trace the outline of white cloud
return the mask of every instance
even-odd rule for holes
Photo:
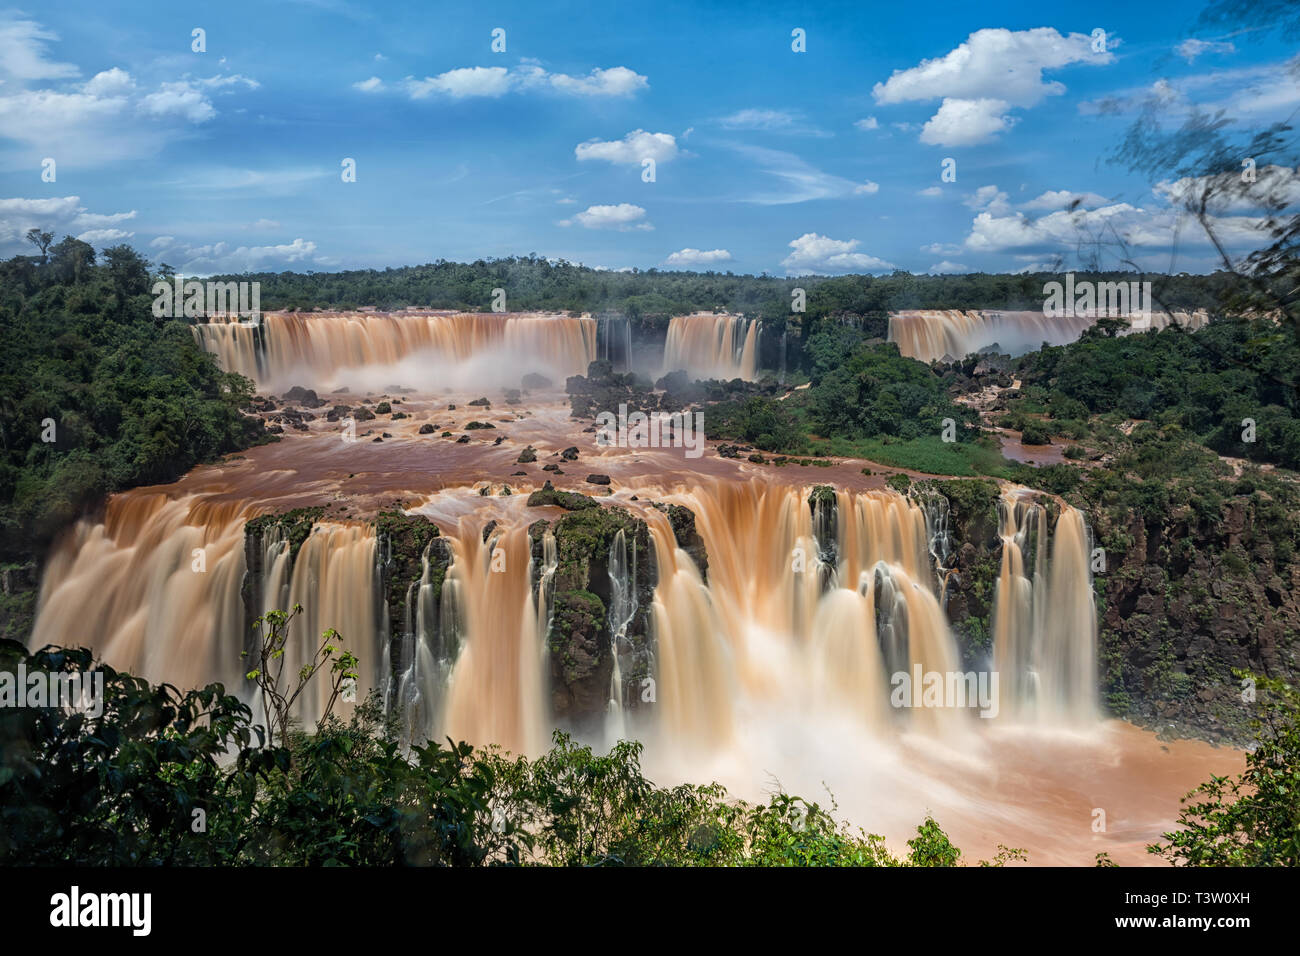
[[[297,238],[290,243],[264,246],[240,246],[232,248],[227,242],[194,246],[171,246],[166,252],[169,257],[180,257],[183,261],[174,264],[185,274],[210,274],[266,270],[288,265],[325,264],[325,259],[316,255],[317,245],[313,241]]]
[[[672,253],[664,261],[664,265],[675,266],[712,264],[732,261],[733,255],[726,249],[701,250],[688,247],[677,252]]]
[[[855,121],[854,126],[862,131],[878,130],[879,126],[877,119],[873,116]]]
[[[1034,106],[1047,95],[1058,95],[1066,91],[1063,83],[1044,81],[1043,71],[1076,63],[1104,64],[1114,60],[1109,52],[1093,52],[1091,36],[1075,33],[1064,36],[1054,29],[1043,27],[1015,32],[1004,28],[983,29],[971,34],[968,39],[943,57],[923,61],[916,67],[894,72],[886,82],[876,84],[872,93],[878,102],[888,104],[953,97],[968,99],[998,98],[1020,107]]]
[[[155,117],[177,116],[194,123],[206,122],[216,115],[216,110],[203,93],[185,81],[163,83],[157,92],[145,96],[139,105],[143,112]]]
[[[1005,113],[1009,105],[1006,101],[994,98],[974,99],[945,98],[937,112],[923,126],[920,141],[930,145],[953,146],[966,146],[988,141],[997,135],[1010,129],[1017,120]]]
[[[93,97],[114,97],[126,95],[133,91],[136,85],[129,73],[119,68],[115,67],[108,70],[100,72],[84,85],[83,92],[87,95]]]
[[[644,159],[654,159],[657,163],[672,160],[678,155],[676,140],[670,133],[651,133],[638,129],[628,133],[622,140],[610,141],[590,140],[575,147],[575,155],[578,161],[602,160],[614,163],[641,165]]]
[[[174,244],[176,240],[174,236],[166,235],[156,237],[149,243],[150,247],[158,249],[167,248]]]
[[[969,195],[963,200],[963,204],[972,209],[979,210],[986,210],[994,215],[1004,215],[1010,211],[1007,194],[994,185],[987,185],[978,188],[975,193]]]
[[[1066,209],[1077,202],[1080,207],[1091,207],[1103,205],[1109,202],[1106,198],[1090,192],[1076,192],[1069,190],[1048,190],[1037,197],[1022,204],[1020,208],[1029,211],[1053,211]]]
[[[535,63],[526,63],[514,69],[503,67],[471,67],[455,69],[421,80],[408,76],[401,86],[412,99],[424,99],[436,93],[456,99],[474,97],[499,97],[510,92],[540,89],[576,96],[609,97],[627,96],[648,87],[648,79],[625,67],[597,68],[585,76],[575,76],[559,73],[550,73]]]
[[[1175,46],[1175,52],[1189,63],[1193,63],[1198,56],[1208,53],[1235,53],[1235,47],[1233,43],[1225,41],[1208,41],[1190,38]]]
[[[896,268],[890,263],[865,253],[855,251],[859,244],[859,240],[837,240],[814,233],[808,233],[788,243],[794,251],[781,262],[789,275],[824,274],[836,274],[852,272],[880,272]]]
[[[970,272],[969,267],[963,264],[945,260],[931,266],[928,271],[929,274],[953,274],[966,273]]]
[[[187,75],[144,89],[127,70],[116,66],[96,73],[88,80],[42,85],[46,81],[68,80],[82,72],[73,65],[52,63],[45,57],[45,43],[58,38],[27,19],[0,24],[0,141],[10,141],[0,152],[0,161],[11,167],[30,165],[49,155],[62,167],[90,167],[113,161],[152,155],[218,114],[209,96],[259,87],[257,81],[239,74],[194,78]]]
[[[260,87],[260,83],[254,79],[238,74],[218,75],[206,78],[198,78],[190,81],[196,85],[205,89],[220,90],[229,87],[243,87],[250,90],[254,90]]]
[[[942,187],[937,186],[932,186],[918,191],[918,195],[929,198],[935,198],[940,197],[943,193]]]
[[[962,248],[960,245],[954,245],[942,243],[933,243],[920,247],[922,251],[933,255],[946,256],[958,254]]]
[[[449,70],[435,77],[426,77],[423,81],[408,77],[405,81],[405,88],[412,99],[423,99],[438,93],[454,98],[477,97],[499,97],[510,89],[509,71],[503,67],[472,67]]]
[[[1286,209],[1300,206],[1300,170],[1274,165],[1256,168],[1254,183],[1243,183],[1238,172],[1225,172],[1215,176],[1187,177],[1174,181],[1161,181],[1152,188],[1157,197],[1174,204],[1199,203],[1202,197],[1208,197],[1208,209],[1214,214],[1233,213],[1263,212],[1269,209]]]
[[[104,246],[117,243],[135,236],[134,232],[115,229],[93,229],[80,234],[75,238],[95,246]]]
[[[796,121],[796,115],[789,112],[777,110],[752,108],[741,110],[719,120],[722,126],[729,129],[770,130],[790,128]]]
[[[263,218],[258,220],[246,227],[251,230],[276,230],[281,228],[281,222]]]
[[[47,59],[46,42],[59,40],[58,35],[41,27],[37,22],[28,19],[16,18],[0,24],[0,73],[19,81],[67,79],[80,75],[80,70],[73,64],[55,62]]]
[[[648,87],[648,79],[625,67],[620,66],[607,69],[594,69],[586,77],[578,77],[561,74],[550,74],[545,76],[545,82],[558,91],[574,95],[591,96],[627,96]]]
[[[966,145],[984,141],[1009,128],[1015,122],[1005,111],[1012,107],[1028,108],[1038,104],[1045,96],[1062,94],[1066,89],[1061,82],[1044,80],[1043,71],[1080,63],[1097,65],[1113,62],[1110,52],[1093,52],[1091,36],[1075,33],[1064,36],[1054,29],[1045,27],[1013,32],[1005,28],[983,29],[972,33],[963,43],[942,57],[922,61],[918,66],[894,72],[888,80],[872,87],[877,103],[888,104],[942,99],[940,110],[924,125],[921,142],[939,145]]]
[[[120,232],[109,227],[136,218],[136,211],[107,214],[89,213],[77,196],[38,199],[16,198],[0,199],[0,249],[6,256],[26,251],[25,233],[33,227],[53,232],[57,240],[66,235],[74,235],[88,242],[100,241],[99,231],[105,234]],[[121,236],[133,235],[122,231]]]
[[[868,181],[855,187],[854,192],[855,195],[872,195],[878,193],[880,187],[878,183],[871,181]]]
[[[373,76],[365,80],[352,84],[353,88],[363,92],[378,92],[384,88],[383,82],[378,76]]]
[[[732,145],[733,149],[756,162],[763,172],[775,177],[786,185],[785,191],[755,194],[741,198],[740,201],[764,205],[776,205],[796,203],[817,199],[842,198],[853,195],[862,184],[817,169],[793,153],[761,147],[745,145]]]
[[[577,214],[573,219],[560,221],[560,225],[567,226],[577,224],[589,229],[614,229],[620,231],[632,230],[647,231],[654,228],[649,222],[642,221],[647,210],[639,206],[627,202],[614,205],[593,205],[584,211]]]

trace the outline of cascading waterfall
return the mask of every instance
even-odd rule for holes
[[[1055,346],[1071,343],[1096,322],[1099,314],[1095,309],[1070,315],[1046,317],[1042,311],[1017,311],[905,310],[889,313],[888,341],[896,343],[902,355],[926,362],[945,359],[956,360],[994,345],[1002,352],[1014,355],[1038,348],[1045,342]],[[1130,316],[1131,331],[1137,332],[1163,328],[1171,324],[1169,316],[1162,312],[1154,312],[1148,317]],[[1209,320],[1204,312],[1174,314],[1172,321],[1190,330],[1200,328]]]
[[[692,510],[709,556],[708,586],[687,554],[678,548],[667,520],[648,513],[660,572],[653,617],[659,657],[658,713],[661,731],[671,739],[725,749],[745,713],[759,709],[803,713],[826,711],[852,715],[871,733],[889,722],[890,667],[945,673],[957,670],[957,649],[934,593],[924,514],[915,504],[893,492],[836,493],[835,547],[820,542],[813,526],[824,535],[829,521],[821,503],[810,508],[806,490],[754,484],[718,484],[669,496]],[[906,714],[909,724],[940,731],[953,726],[956,715],[935,710]],[[826,568],[821,555],[833,555],[834,569]]]
[[[630,558],[624,531],[619,529],[611,545],[608,566],[608,574],[610,582],[610,603],[608,611],[608,625],[611,638],[611,651],[613,662],[608,710],[608,733],[614,740],[626,737],[623,716],[623,681],[619,661],[622,641],[626,638],[627,628],[639,609],[635,588],[636,572],[636,551],[632,549]]]
[[[448,313],[267,313],[259,324],[217,319],[192,327],[202,348],[216,355],[223,369],[249,376],[261,387],[278,388],[302,379],[313,385],[349,380],[364,373],[379,388],[384,388],[396,373],[414,383],[444,386],[449,375],[462,371],[466,363],[480,379],[502,365],[527,371],[543,368],[559,375],[583,374],[597,355],[597,322],[594,318],[544,314]]]
[[[425,548],[402,635],[388,641],[378,579],[379,547],[371,526],[321,521],[291,558],[291,545],[272,523],[246,555],[243,523],[255,512],[247,502],[136,491],[111,499],[103,520],[79,522],[52,556],[46,572],[31,644],[92,645],[108,663],[153,680],[194,687],[219,679],[254,703],[239,653],[249,647],[245,616],[302,604],[305,612],[291,624],[285,672],[293,675],[317,647],[322,630],[334,628],[360,660],[359,694],[378,689],[389,706],[400,708],[409,740],[450,736],[530,754],[543,750],[549,728],[547,647],[558,547],[550,529],[543,534],[538,568],[520,497],[490,506],[507,520],[485,539],[479,505],[460,512],[454,528]],[[868,736],[917,729],[944,738],[965,732],[971,722],[954,707],[889,707],[895,675],[959,672],[961,659],[942,608],[940,572],[948,551],[946,509],[886,491],[852,492],[717,481],[656,497],[690,508],[708,557],[707,580],[675,535],[666,513],[637,505],[651,532],[657,584],[650,613],[657,687],[650,707],[624,713],[619,644],[637,610],[637,554],[621,533],[610,546],[608,622],[614,662],[607,730],[632,736],[649,729],[682,746],[723,752],[754,712],[828,714],[853,720]],[[1090,540],[1083,514],[1064,506],[1049,535],[1047,508],[1009,490],[1001,503],[1003,551],[994,607],[994,660],[1007,718],[1042,725],[1084,725],[1096,719],[1096,619],[1089,572]],[[298,715],[305,720],[321,710],[327,689],[321,681]]]
[[[1091,540],[1084,516],[1076,509],[1063,506],[1049,539],[1046,510],[1041,504],[1022,498],[1015,491],[1006,494],[999,502],[1003,551],[994,604],[994,657],[1009,715],[1032,723],[1086,725],[1097,719],[1096,682],[1096,614],[1090,570]]]
[[[748,320],[736,315],[722,314],[693,314],[673,317],[670,321],[665,346],[663,370],[664,374],[684,369],[694,376],[727,380],[738,378],[751,381],[757,377],[757,345],[760,324],[758,320]]]
[[[527,528],[522,525],[497,531],[484,541],[479,522],[465,517],[451,541],[454,558],[443,585],[443,601],[455,606],[464,623],[464,641],[451,671],[440,728],[443,733],[480,745],[494,743],[518,753],[536,754],[544,747],[548,734],[543,665],[548,608],[540,608],[530,585],[533,570]]]

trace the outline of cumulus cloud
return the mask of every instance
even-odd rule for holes
[[[293,265],[326,264],[323,258],[316,255],[318,245],[313,241],[296,237],[291,243],[259,246],[233,246],[227,242],[199,245],[173,243],[163,247],[162,255],[177,261],[171,263],[182,272],[188,274],[210,274],[268,270]]]
[[[678,151],[675,136],[665,133],[651,133],[638,129],[629,133],[620,140],[610,141],[590,140],[575,147],[575,155],[578,161],[601,160],[613,163],[640,165],[645,158],[654,159],[657,163],[669,161],[677,157]]]
[[[1090,192],[1076,192],[1069,190],[1048,190],[1037,197],[1022,204],[1019,208],[1029,211],[1051,211],[1067,209],[1075,203],[1084,208],[1103,205],[1109,202],[1106,198]]]
[[[163,83],[157,92],[145,96],[140,105],[144,112],[156,117],[175,116],[181,117],[193,123],[202,123],[216,116],[216,110],[201,90],[184,81]]]
[[[378,92],[384,89],[383,81],[378,76],[372,76],[366,80],[357,82],[352,84],[353,88],[363,92]]]
[[[611,229],[619,231],[628,231],[632,230],[647,231],[654,228],[649,222],[643,221],[646,211],[643,207],[627,203],[620,203],[615,205],[593,205],[584,211],[579,213],[572,219],[560,221],[560,225],[565,226],[576,224],[589,229]]]
[[[1074,33],[1065,36],[1052,28],[1043,27],[1019,31],[998,28],[978,30],[943,57],[924,60],[915,67],[895,71],[888,80],[873,87],[873,96],[881,105],[941,99],[939,111],[923,126],[921,140],[932,145],[967,145],[984,141],[1010,128],[1016,120],[1006,113],[1011,107],[1030,108],[1047,97],[1065,92],[1061,82],[1044,80],[1044,71],[1076,63],[1105,64],[1114,60],[1110,52],[1094,52],[1090,35]]]
[[[794,251],[781,262],[788,275],[825,274],[839,274],[853,272],[877,272],[895,269],[893,264],[865,253],[855,251],[859,245],[859,240],[837,240],[814,233],[808,233],[788,243]]]
[[[25,239],[26,232],[32,228],[53,232],[58,240],[69,234],[96,245],[103,239],[123,238],[134,234],[111,228],[136,218],[136,210],[107,214],[90,213],[77,195],[64,197],[31,199],[14,197],[0,199],[0,249],[9,255],[30,251]]]
[[[9,140],[4,161],[29,165],[49,155],[62,166],[85,167],[118,160],[150,155],[218,115],[213,96],[258,88],[257,81],[239,74],[204,77],[183,76],[145,88],[125,69],[115,66],[97,73],[82,83],[71,78],[82,75],[76,66],[52,62],[46,55],[46,44],[58,38],[30,20],[19,19],[0,24],[0,141]]]
[[[725,249],[701,250],[688,247],[669,255],[664,261],[663,265],[678,266],[713,264],[732,261],[733,257],[731,253]]]
[[[931,145],[950,146],[967,146],[987,141],[1010,129],[1017,120],[1005,113],[1009,105],[1005,100],[990,98],[969,100],[953,98],[945,98],[937,112],[924,124],[920,137],[921,142]]]
[[[963,200],[963,204],[972,209],[979,210],[986,210],[994,215],[1004,215],[1010,211],[1007,194],[994,185],[987,185],[978,188],[975,193],[969,195]]]
[[[931,274],[957,274],[970,272],[969,267],[963,264],[945,260],[931,266],[927,272]]]
[[[928,198],[935,198],[940,197],[943,193],[942,187],[937,186],[932,186],[918,191],[918,195]]]
[[[456,99],[475,97],[499,97],[507,93],[528,90],[547,90],[571,96],[612,97],[628,96],[649,86],[647,78],[625,67],[597,68],[585,76],[575,76],[559,73],[551,73],[534,63],[526,63],[513,69],[504,67],[471,67],[454,69],[435,76],[422,79],[407,77],[400,86],[413,99],[424,99],[436,94]]]
[[[865,131],[875,130],[879,128],[879,124],[876,117],[873,116],[855,121],[854,126],[859,129]]]
[[[873,195],[879,192],[879,184],[872,181],[868,181],[855,187],[854,192],[855,195]]]

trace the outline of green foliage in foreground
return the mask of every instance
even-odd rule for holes
[[[105,696],[103,714],[71,713],[52,707],[0,708],[0,865],[226,865],[881,866],[954,866],[963,858],[936,821],[927,816],[901,856],[889,852],[882,838],[835,820],[835,809],[781,792],[762,805],[732,799],[718,784],[657,787],[640,770],[641,744],[623,741],[603,756],[557,732],[552,750],[534,760],[452,742],[406,748],[372,697],[347,722],[327,717],[315,733],[291,732],[285,746],[269,743],[247,706],[217,685],[184,693],[102,667]],[[1188,797],[1177,831],[1149,850],[1173,862],[1191,865],[1296,865],[1300,860],[1300,697],[1290,687],[1262,678],[1259,741],[1241,778],[1214,778]],[[16,642],[0,641],[0,671],[84,673],[93,666],[90,651],[49,648],[31,654]],[[1002,847],[988,866],[1026,860],[1023,851]]]
[[[1178,830],[1164,835],[1168,843],[1148,847],[1150,852],[1178,864],[1201,866],[1300,866],[1300,693],[1277,680],[1252,676],[1238,670],[1236,677],[1255,681],[1260,713],[1254,724],[1258,745],[1247,755],[1247,770],[1236,778],[1215,776],[1184,798]]]
[[[157,865],[958,866],[962,857],[935,821],[927,817],[903,856],[892,855],[877,835],[852,830],[820,805],[781,792],[760,806],[730,799],[718,784],[658,787],[645,778],[640,766],[641,744],[623,741],[603,756],[557,732],[553,749],[534,760],[454,743],[405,748],[372,699],[358,707],[348,723],[329,717],[314,734],[291,733],[286,747],[268,744],[246,705],[216,685],[184,693],[102,667],[106,706],[98,717],[51,708],[6,707],[0,710],[0,864]],[[49,648],[33,654],[8,641],[0,643],[0,669],[80,673],[92,667],[90,651]],[[1003,848],[989,866],[1025,858],[1021,851]]]

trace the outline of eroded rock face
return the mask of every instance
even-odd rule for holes
[[[405,663],[414,638],[415,607],[424,569],[423,556],[427,553],[435,608],[441,599],[442,584],[452,560],[450,544],[441,537],[438,527],[421,514],[409,515],[395,509],[382,512],[375,519],[378,555],[379,591],[384,605],[379,609],[383,636],[389,643],[393,672],[390,676],[395,680]],[[437,622],[439,615],[434,613],[430,619]]]
[[[1279,554],[1265,516],[1257,513],[1258,501],[1242,497],[1225,501],[1219,520],[1210,520],[1186,506],[1153,519],[1134,512],[1100,517],[1094,527],[1099,544],[1106,545],[1107,570],[1097,576],[1097,588],[1104,600],[1100,621],[1099,667],[1104,701],[1117,715],[1179,733],[1242,742],[1250,738],[1249,722],[1257,710],[1242,698],[1242,684],[1234,669],[1294,680],[1300,669],[1300,567],[1289,554]]]
[[[697,566],[703,581],[707,584],[708,560],[707,551],[703,540],[696,530],[696,516],[690,509],[680,505],[656,503],[652,506],[666,514],[672,527],[677,545],[689,555]]]
[[[639,705],[641,681],[650,674],[652,642],[649,617],[657,577],[648,525],[620,507],[594,507],[572,512],[554,522],[540,521],[530,526],[535,574],[540,576],[544,561],[543,538],[548,529],[556,538],[557,565],[552,581],[552,611],[548,639],[552,713],[558,720],[579,728],[596,726],[605,716],[613,692],[628,710]],[[628,561],[627,579],[636,607],[616,643],[611,620],[614,586],[610,576],[611,552],[621,531]],[[611,688],[616,653],[622,680],[619,688]]]

